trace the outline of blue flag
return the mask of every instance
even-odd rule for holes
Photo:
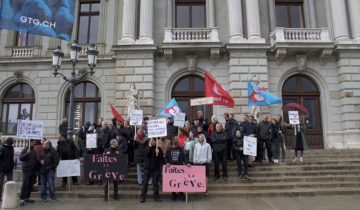
[[[74,20],[74,16],[75,0],[2,0],[0,15],[0,28],[5,29],[34,34],[53,37],[63,39],[69,41],[71,38]]]
[[[273,104],[281,104],[283,103],[282,99],[281,99],[265,90],[265,89],[257,87],[257,86],[252,84],[248,82],[248,106],[263,106]]]
[[[175,113],[180,113],[182,112],[175,99],[176,98],[172,98],[169,102],[159,113],[159,115],[165,116],[169,118],[172,118],[173,119],[175,115]]]

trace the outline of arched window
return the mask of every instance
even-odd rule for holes
[[[35,97],[33,89],[30,85],[23,83],[19,83],[21,84],[16,84],[12,86],[6,91],[3,99],[2,100],[1,128],[1,132],[5,134],[16,134],[17,124],[18,119],[28,120],[32,120],[35,112]]]
[[[74,93],[74,129],[79,129],[83,125],[84,125],[86,121],[90,121],[92,123],[97,122],[97,120],[100,116],[101,112],[101,94],[98,87],[93,83],[88,81],[79,83],[75,86]],[[69,116],[70,93],[69,89],[66,96],[66,112]]]

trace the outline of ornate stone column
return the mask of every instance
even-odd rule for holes
[[[269,0],[268,3],[269,14],[270,28],[270,32],[275,32],[275,29],[277,24],[276,13],[275,0]]]
[[[261,39],[260,24],[259,8],[259,4],[258,0],[246,0],[246,11],[248,39]]]
[[[137,44],[154,44],[153,37],[153,0],[141,0],[140,11],[140,36],[138,42],[137,40]]]
[[[359,15],[360,9],[360,1],[358,0],[348,0],[348,4],[350,16],[351,35],[352,38],[357,40],[360,39],[360,23],[359,18],[360,20],[360,13]]]
[[[228,5],[229,25],[229,30],[230,34],[229,41],[231,43],[236,43],[241,42],[242,39],[243,41],[243,36],[242,19],[242,15],[241,0],[228,0]]]
[[[334,37],[336,41],[339,40],[344,39],[348,39],[349,37],[346,9],[345,4],[345,0],[330,0],[331,11],[333,24]]]
[[[209,10],[209,27],[211,28],[216,27],[215,14],[215,4],[214,0],[207,0],[207,2]]]
[[[124,0],[123,3],[123,14],[122,33],[122,38],[119,43],[120,44],[134,44],[135,42],[135,29],[136,25],[135,21],[136,15],[136,1],[134,0]]]
[[[316,19],[315,6],[314,0],[308,0],[309,10],[310,26],[312,28],[317,28],[317,23]]]

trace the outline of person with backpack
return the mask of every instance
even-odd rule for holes
[[[4,180],[4,179],[6,175],[7,181],[12,181],[13,179],[13,171],[15,163],[14,162],[14,149],[12,145],[13,145],[13,138],[11,137],[9,137],[1,147],[0,150],[0,202],[2,199],[2,192]]]

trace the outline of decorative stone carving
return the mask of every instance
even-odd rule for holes
[[[130,115],[131,110],[136,110],[140,109],[139,100],[139,92],[136,88],[135,83],[132,83],[130,86],[130,90],[127,97],[128,116],[129,119]]]
[[[164,49],[164,55],[165,61],[168,66],[172,65],[173,60],[173,56],[172,49]]]
[[[322,53],[321,54],[319,59],[320,65],[325,65],[325,64],[327,60],[332,54],[333,50],[331,49],[323,49]]]
[[[305,54],[299,54],[295,57],[297,58],[297,63],[298,71],[301,71],[299,72],[306,70],[307,62],[307,55]]]
[[[283,48],[279,48],[281,49],[277,49],[275,53],[276,62],[279,67],[281,65],[283,61],[286,56],[287,50]]]
[[[22,81],[23,73],[24,72],[16,71],[14,73],[13,71],[14,77],[15,77],[17,82],[21,82]]]
[[[218,62],[220,57],[220,49],[218,48],[212,48],[211,51],[210,56],[210,60],[211,64],[215,66],[215,64],[216,66]]]
[[[187,55],[186,58],[189,72],[190,71],[195,71],[197,67],[197,56],[195,55]]]

